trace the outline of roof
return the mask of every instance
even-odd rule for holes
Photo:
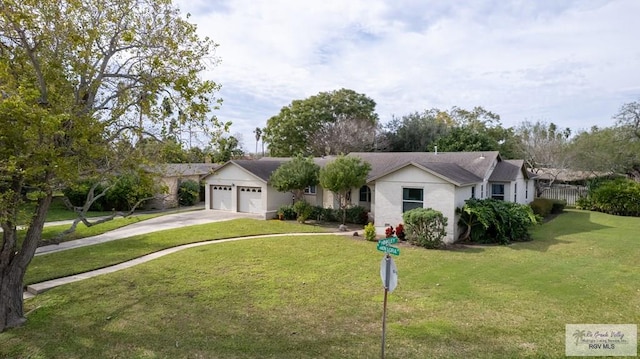
[[[530,174],[524,170],[524,160],[502,160],[497,151],[488,151],[484,152],[354,152],[347,155],[357,157],[370,164],[371,168],[366,181],[370,182],[410,165],[414,166],[459,186],[463,186],[481,182],[496,161],[499,161],[488,180],[495,181],[514,181],[518,175],[518,171],[523,171],[524,176],[530,179]],[[291,160],[291,158],[273,157],[264,157],[257,160],[232,160],[219,167],[218,170],[231,163],[236,165],[264,181],[268,182],[271,175],[279,166]],[[334,156],[314,158],[314,162],[322,167],[336,158]]]
[[[279,158],[277,159],[245,160],[232,160],[226,163],[219,168],[226,166],[230,163],[232,163],[238,166],[251,173],[267,183],[271,175],[278,167],[284,163],[289,161],[290,159]]]
[[[210,163],[166,163],[164,164],[160,164],[150,167],[150,171],[156,173],[160,174],[166,177],[195,176],[195,175],[202,176],[208,175],[221,165]]]
[[[498,151],[489,151],[485,152],[385,152],[375,152],[371,153],[365,152],[359,152],[351,153],[347,156],[356,156],[371,164],[372,169],[366,181],[372,181],[405,166],[410,163],[430,170],[455,183],[460,185],[474,183],[481,181],[496,159],[500,159]]]

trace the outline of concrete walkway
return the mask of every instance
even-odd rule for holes
[[[185,249],[207,245],[250,239],[290,236],[331,235],[351,235],[351,232],[330,232],[328,233],[291,233],[263,235],[241,237],[192,243],[170,248],[156,252],[108,267],[103,268],[87,272],[34,284],[27,286],[27,289],[23,296],[24,299],[31,298],[38,294],[58,286],[79,281],[101,275],[111,273],[159,258]]]
[[[70,241],[62,242],[58,244],[48,245],[37,248],[35,256],[86,246],[107,242],[123,238],[170,229],[229,220],[237,218],[254,218],[259,219],[263,217],[254,214],[209,210],[195,210],[168,214],[128,225],[100,235]]]

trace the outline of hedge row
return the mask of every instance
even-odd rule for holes
[[[580,198],[577,202],[577,207],[583,209],[603,212],[609,214],[640,217],[640,183],[624,178],[619,178],[612,180],[603,182],[590,186],[587,196]]]

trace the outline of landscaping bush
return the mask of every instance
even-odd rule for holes
[[[334,210],[329,208],[324,208],[320,206],[313,206],[311,214],[309,218],[321,221],[330,222],[334,222],[338,221],[337,217],[336,217],[338,213]]]
[[[63,194],[67,197],[73,206],[77,207],[81,207],[85,204],[87,197],[89,191],[94,182],[88,181],[82,181],[68,187],[63,190]],[[99,198],[91,205],[90,210],[93,211],[102,211],[106,208],[106,199],[104,196]],[[100,194],[104,189],[103,185],[98,185],[94,191],[94,196]]]
[[[282,219],[285,220],[294,220],[298,217],[292,205],[284,205],[279,208],[278,212],[277,212],[279,216],[282,215]]]
[[[365,226],[364,227],[364,236],[367,241],[376,241],[377,239],[375,225],[374,227],[373,223],[369,223]]]
[[[294,203],[293,208],[297,216],[297,218],[296,216],[297,221],[302,223],[306,221],[312,213],[313,212],[313,208],[307,201],[303,200],[299,200]]]
[[[427,248],[441,248],[444,244],[443,240],[446,235],[447,218],[440,212],[430,208],[417,208],[403,213],[404,229],[406,238],[410,243]]]
[[[406,236],[403,224],[398,224],[398,225],[395,229],[396,236],[397,236],[399,240],[404,241]]]
[[[113,186],[107,191],[106,195],[107,209],[113,209],[121,211],[131,210],[136,203],[144,199],[153,197],[154,193],[154,182],[152,178],[135,173],[122,174],[117,178]]]
[[[191,180],[186,180],[188,181],[181,182],[178,189],[178,200],[180,205],[185,206],[191,206],[197,203],[199,199],[200,185],[198,182]]]
[[[553,202],[551,199],[541,198],[535,198],[529,205],[532,209],[534,214],[538,215],[544,218],[548,216],[552,213],[553,206]]]
[[[458,224],[466,229],[459,238],[462,241],[467,241],[475,243],[490,243],[507,244],[513,241],[524,241],[530,239],[529,230],[532,225],[538,223],[536,216],[533,211],[532,207],[515,203],[502,201],[493,199],[468,199],[462,208],[458,208],[457,212],[460,216]]]
[[[551,214],[559,214],[563,212],[567,204],[567,200],[552,199],[551,201],[552,203]]]
[[[596,188],[589,188],[588,199],[580,202],[580,206],[587,204],[591,207],[586,209],[594,210],[610,214],[628,216],[640,216],[640,183],[624,178],[615,179],[600,183]]]
[[[366,224],[368,221],[368,215],[367,211],[364,207],[358,206],[347,208],[346,213],[346,220],[348,223],[361,224]]]

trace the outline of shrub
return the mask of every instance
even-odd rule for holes
[[[119,176],[112,187],[107,191],[106,196],[107,208],[118,210],[131,210],[135,204],[143,199],[150,198],[154,195],[154,182],[152,178],[147,176],[141,175],[137,173],[130,173]]]
[[[365,225],[368,221],[368,215],[367,211],[364,207],[360,206],[354,206],[346,209],[346,220],[348,223],[361,224]]]
[[[624,178],[619,178],[603,182],[593,189],[590,187],[588,196],[591,205],[590,209],[616,215],[633,216],[640,216],[640,183]]]
[[[278,215],[282,215],[282,219],[287,220],[295,220],[296,218],[296,213],[292,205],[282,205],[278,210]]]
[[[430,208],[417,208],[412,210],[408,211],[403,214],[403,220],[405,224],[404,229],[406,234],[406,238],[410,243],[427,248],[441,248],[444,244],[443,240],[446,235],[447,218],[440,212]]]
[[[297,216],[297,218],[296,216],[297,221],[302,223],[306,221],[312,213],[313,212],[313,208],[307,201],[303,200],[297,200],[293,206],[293,209]]]
[[[552,199],[551,201],[552,203],[551,214],[559,214],[563,212],[567,204],[567,200]]]
[[[78,207],[82,207],[85,203],[89,191],[94,182],[90,181],[81,181],[68,187],[63,190],[63,194],[67,197],[73,206]],[[91,205],[90,210],[95,211],[103,211],[106,207],[106,200],[104,196],[99,198]],[[100,194],[104,189],[103,185],[98,185],[94,191],[94,195]]]
[[[457,212],[460,216],[458,224],[466,229],[461,235],[459,239],[463,241],[468,241],[476,243],[490,243],[507,244],[513,241],[522,241],[530,239],[529,228],[538,221],[533,211],[532,207],[515,203],[502,201],[493,199],[468,199],[462,208],[458,208]]]
[[[403,224],[397,224],[399,225],[395,228],[396,236],[397,236],[399,240],[404,241],[406,236],[405,231],[404,233],[404,228]]]
[[[385,234],[386,238],[392,237],[394,234],[395,233],[393,228],[394,227],[390,226],[386,228],[385,229]]]
[[[376,241],[376,230],[374,225],[372,224],[374,223],[369,223],[365,226],[364,227],[364,236],[367,241]]]
[[[540,216],[544,218],[548,216],[552,213],[553,205],[553,201],[549,199],[543,198],[535,198],[529,205],[533,211],[533,213]]]
[[[198,182],[191,180],[186,180],[188,181],[181,182],[178,189],[178,201],[180,205],[187,206],[191,206],[197,203],[199,199],[200,184]]]

